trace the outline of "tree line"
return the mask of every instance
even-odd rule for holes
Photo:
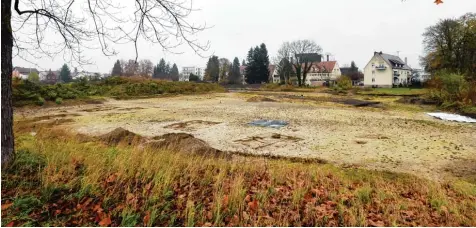
[[[270,63],[267,49],[265,43],[260,44],[262,45],[250,48],[246,59],[247,63],[243,58],[241,65],[238,57],[235,57],[232,62],[226,58],[220,58],[214,55],[209,58],[206,66],[204,78],[205,81],[233,84],[242,84],[243,80],[250,84],[269,82],[269,63]],[[245,70],[242,73],[241,66],[245,66]]]
[[[110,75],[115,76],[136,76],[151,77],[156,79],[160,79],[178,81],[179,79],[179,71],[177,66],[175,63],[171,66],[169,62],[168,64],[162,57],[158,64],[154,65],[151,61],[147,59],[138,61],[132,60],[117,60],[114,65]]]
[[[236,56],[233,61],[234,62],[230,62],[227,58],[220,58],[214,55],[209,58],[206,67],[204,77],[204,81],[215,82],[225,83],[232,84],[242,84],[242,76],[240,70],[240,61]]]

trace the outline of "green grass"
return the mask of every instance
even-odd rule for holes
[[[112,226],[201,226],[208,224],[219,226],[362,226],[368,224],[367,218],[377,215],[387,224],[403,226],[434,224],[444,226],[476,225],[476,208],[474,202],[474,191],[475,185],[461,180],[454,184],[436,183],[410,175],[357,169],[344,169],[328,164],[291,162],[285,159],[273,159],[246,157],[235,159],[205,157],[170,151],[157,151],[128,146],[111,148],[99,142],[77,142],[74,135],[62,130],[40,129],[34,138],[27,132],[16,131],[17,158],[9,170],[2,172],[2,205],[13,204],[7,209],[2,211],[2,221],[13,221],[15,226],[29,225],[40,226],[52,225],[59,226],[99,225],[95,218],[99,211],[111,218]],[[411,222],[401,216],[401,210],[410,210],[416,215]],[[444,209],[454,213],[439,216]]]
[[[429,92],[428,91],[427,89],[419,88],[374,88],[370,90],[362,90],[358,92],[358,94],[365,95],[373,95],[392,96],[414,96],[423,95]]]

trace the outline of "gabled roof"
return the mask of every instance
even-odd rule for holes
[[[304,53],[300,54],[296,54],[295,57],[298,58],[302,58],[308,60],[306,61],[315,62],[321,62],[322,56],[320,54],[316,53]]]
[[[380,52],[374,52],[374,55],[378,55],[382,57],[392,68],[393,69],[400,69],[411,70],[411,69],[400,57],[393,55],[387,54]]]
[[[310,69],[310,72],[325,73],[329,73],[333,71],[337,63],[337,61],[328,61],[324,62],[317,62],[313,63]],[[314,72],[313,70],[314,68]]]
[[[19,73],[24,74],[29,74],[30,72],[34,72],[39,73],[39,71],[35,68],[30,68],[18,67],[14,67],[13,71],[14,70],[17,70]]]
[[[272,74],[273,74],[276,67],[275,65],[271,65],[271,63],[268,67],[269,73]]]

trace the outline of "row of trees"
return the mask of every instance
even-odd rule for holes
[[[114,65],[112,70],[111,75],[116,76],[131,76],[138,75],[146,77],[150,77],[158,79],[163,79],[177,81],[179,80],[179,71],[177,66],[175,63],[171,66],[162,58],[156,66],[148,59],[137,61],[131,59],[127,61],[123,60],[117,60]]]
[[[233,61],[234,62],[230,62],[227,58],[220,58],[217,56],[213,56],[209,58],[205,71],[204,80],[212,82],[221,82],[233,84],[242,84],[241,76],[240,67],[240,61],[236,56]]]
[[[423,41],[425,53],[421,60],[421,65],[424,66],[427,71],[433,73],[443,69],[451,72],[465,74],[467,78],[475,82],[476,80],[476,13],[468,13],[457,19],[448,19],[440,20],[437,24],[427,28],[423,35],[424,39]]]

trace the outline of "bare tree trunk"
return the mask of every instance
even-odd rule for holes
[[[11,23],[11,0],[2,0],[1,5],[1,43],[2,47],[1,54],[1,162],[2,168],[8,165],[9,162],[13,159],[14,155],[13,119],[12,98],[12,51],[13,41]]]

